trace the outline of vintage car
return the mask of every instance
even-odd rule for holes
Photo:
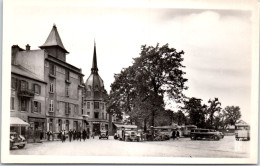
[[[172,130],[176,128],[172,126],[157,126],[159,127],[154,127],[154,135],[155,133],[154,141],[161,141],[168,140],[170,139],[172,134]]]
[[[187,125],[182,127],[183,135],[185,137],[190,137],[190,134],[192,129],[196,129],[198,127],[194,125]]]
[[[246,140],[249,141],[250,139],[250,126],[247,124],[236,124],[235,127],[235,139],[238,141],[242,140]]]
[[[109,138],[108,131],[106,130],[101,130],[99,135],[99,139],[104,138],[108,139]]]
[[[115,139],[117,139],[125,141],[140,141],[141,137],[139,132],[137,130],[137,126],[135,125],[117,125],[117,131],[115,135],[114,136]]]
[[[224,136],[222,132],[219,132],[215,130],[209,129],[201,129],[197,128],[199,129],[192,129],[190,135],[191,140],[200,140],[198,139],[202,140],[200,139],[213,140],[219,140],[223,138],[224,138]]]
[[[10,132],[10,149],[11,149],[16,146],[20,149],[24,148],[26,144],[27,143],[25,138],[21,135],[20,135],[15,132]]]

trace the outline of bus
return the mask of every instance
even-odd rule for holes
[[[237,141],[242,140],[248,140],[249,142],[250,138],[250,126],[247,124],[236,124],[235,127],[235,138]]]
[[[196,129],[197,129],[197,126],[193,125],[187,125],[182,127],[183,136],[188,137],[190,137],[191,130]]]

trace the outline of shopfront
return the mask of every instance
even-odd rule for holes
[[[28,139],[27,137],[28,142],[39,142],[43,139],[45,138],[45,123],[46,123],[44,118],[38,118],[32,117],[28,117],[28,122],[30,126],[29,125],[28,132]]]

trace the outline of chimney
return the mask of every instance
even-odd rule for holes
[[[30,45],[28,43],[26,46],[26,51],[29,51],[30,49]]]

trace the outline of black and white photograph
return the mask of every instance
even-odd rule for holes
[[[171,1],[147,0],[134,1],[104,0],[22,0],[3,0],[2,98],[1,151],[2,163],[66,163],[151,164],[256,164],[258,160],[258,138],[259,48],[259,3],[255,0],[213,0],[209,2],[189,0],[185,1],[175,0]]]

